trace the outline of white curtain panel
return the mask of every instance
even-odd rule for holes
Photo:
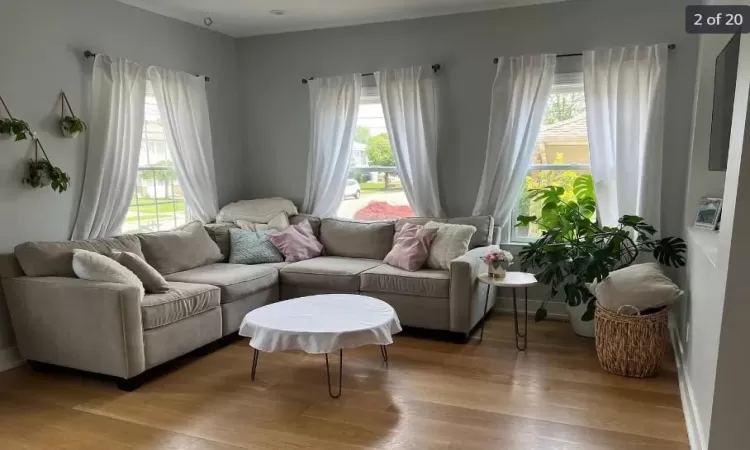
[[[660,225],[662,154],[667,63],[667,44],[636,46],[588,51],[583,54],[584,87],[586,103],[591,164],[597,203],[598,217],[603,225],[615,225],[620,217],[625,214],[641,216],[658,229]]]
[[[184,194],[187,208],[191,215],[204,222],[209,222],[215,219],[219,211],[210,122],[204,77],[197,77],[193,75],[157,67],[148,67],[148,77],[152,84],[157,103],[162,119],[168,144],[182,190]]]
[[[304,212],[321,217],[334,217],[342,201],[350,167],[350,162],[362,87],[360,74],[338,76],[312,79],[308,82],[311,114],[310,133],[310,145],[307,174],[306,193],[302,208]]]
[[[443,217],[444,213],[440,203],[437,175],[437,147],[438,125],[437,98],[437,80],[432,68],[423,66],[381,71],[374,74],[378,86],[387,128],[398,170],[409,204],[418,216]]]
[[[135,186],[144,118],[144,105],[146,89],[146,69],[138,64],[122,59],[112,60],[108,56],[98,55],[94,62],[92,84],[92,112],[83,189],[77,217],[72,234],[72,239],[91,239],[119,234],[127,213]]]
[[[554,78],[556,62],[556,56],[551,54],[499,57],[496,75],[492,90],[491,108],[488,141],[484,167],[479,192],[473,211],[473,215],[493,215],[500,230],[500,240],[509,239],[510,217],[513,209],[517,204],[531,159],[537,137],[543,118],[547,100]]]

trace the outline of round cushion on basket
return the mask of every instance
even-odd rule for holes
[[[634,265],[611,272],[602,282],[589,284],[589,289],[596,298],[599,304],[610,311],[618,311],[623,306],[632,306],[640,311],[669,305],[674,303],[683,295],[683,291],[668,278],[657,263],[647,263]]]

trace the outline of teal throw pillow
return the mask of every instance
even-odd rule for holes
[[[284,257],[268,238],[268,234],[274,231],[256,231],[237,229],[230,229],[230,240],[231,244],[230,251],[229,263],[240,264],[254,264],[284,262]]]

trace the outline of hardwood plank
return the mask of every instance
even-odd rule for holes
[[[255,383],[250,380],[252,352],[244,339],[213,353],[193,359],[131,393],[119,392],[112,383],[76,374],[39,374],[22,367],[0,374],[0,449],[64,448],[231,449],[385,448],[390,449],[589,449],[593,450],[688,449],[677,381],[671,362],[667,361],[661,374],[653,379],[629,379],[605,373],[599,367],[592,341],[575,336],[567,323],[551,322],[530,325],[529,350],[525,353],[515,352],[512,318],[499,315],[488,322],[483,343],[473,341],[465,345],[399,336],[389,350],[389,367],[380,360],[379,350],[374,346],[345,351],[343,396],[337,400],[328,397],[323,356],[297,352],[261,354]]]

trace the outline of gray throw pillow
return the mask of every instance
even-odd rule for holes
[[[142,283],[146,292],[155,294],[166,293],[170,288],[169,284],[161,274],[135,253],[113,250],[112,253],[112,258],[135,274]]]
[[[200,221],[195,221],[170,231],[137,234],[141,242],[142,252],[146,261],[160,273],[166,275],[215,263],[223,259],[222,251],[211,238]]]
[[[274,231],[256,231],[236,229],[231,229],[230,234],[231,246],[229,263],[238,264],[257,264],[283,262],[284,257],[268,238],[268,234]]]

